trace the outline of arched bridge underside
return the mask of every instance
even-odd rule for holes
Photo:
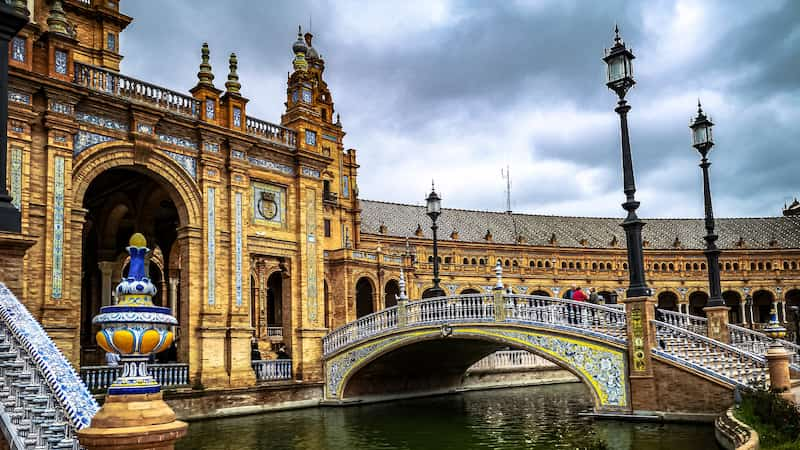
[[[416,393],[442,392],[460,387],[463,375],[470,366],[487,355],[506,347],[526,350],[541,356],[576,375],[589,389],[597,411],[621,411],[630,409],[626,346],[617,340],[585,335],[584,331],[567,326],[558,331],[551,327],[517,323],[489,323],[476,321],[468,322],[432,324],[399,329],[392,333],[378,335],[354,343],[326,356],[325,365],[326,376],[325,395],[327,401],[346,401],[355,399]]]

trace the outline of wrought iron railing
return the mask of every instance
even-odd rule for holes
[[[504,312],[496,315],[494,295],[490,294],[467,294],[465,295],[438,297],[409,302],[401,309],[397,305],[360,318],[335,330],[323,338],[323,351],[326,356],[356,342],[399,328],[401,323],[406,327],[446,323],[494,321],[501,317],[503,322],[512,323],[526,323],[547,327],[564,327],[574,329],[616,342],[624,342],[626,330],[625,325],[625,312],[617,308],[564,299],[536,296],[503,294]],[[404,317],[398,317],[398,311],[404,311]]]
[[[727,383],[734,386],[753,386],[757,384],[766,383],[768,376],[766,361],[764,357],[709,338],[678,326],[655,320],[653,322],[658,346],[653,349],[653,353]]]
[[[200,106],[200,101],[192,97],[111,71],[97,67],[75,62],[74,67],[74,83],[95,90],[136,102],[150,105],[165,110],[195,118],[199,116]]]
[[[75,449],[79,447],[75,431],[88,427],[99,406],[68,361],[29,312],[4,285],[0,282],[0,425],[10,448],[29,449]]]
[[[504,350],[495,352],[485,357],[474,364],[468,369],[468,372],[475,371],[492,371],[517,370],[547,368],[557,368],[555,364],[544,358],[524,350]]]
[[[266,328],[267,334],[268,338],[282,338],[283,336],[283,327],[279,326],[269,326]]]
[[[262,360],[252,361],[252,366],[258,381],[269,381],[292,380],[292,359],[276,359],[274,360]]]
[[[189,368],[188,364],[180,363],[166,364],[148,364],[148,371],[164,388],[173,388],[189,385]],[[80,368],[80,375],[85,384],[93,393],[104,392],[122,372],[122,366],[85,366]]]
[[[292,147],[296,146],[297,133],[290,129],[252,117],[247,117],[245,122],[247,134],[254,136],[263,138],[269,141]]]

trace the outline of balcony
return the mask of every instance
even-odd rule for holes
[[[100,393],[104,393],[117,377],[121,376],[122,370],[122,366],[85,366],[80,368],[80,376],[84,383],[91,392],[96,394]],[[172,363],[170,364],[148,364],[148,372],[165,388],[173,388],[189,386],[188,364]]]
[[[338,204],[338,194],[334,192],[328,191],[323,191],[323,201],[327,203],[336,204]]]
[[[258,381],[271,381],[292,380],[292,359],[276,359],[274,360],[264,360],[252,361],[252,366]]]

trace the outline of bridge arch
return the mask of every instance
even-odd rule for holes
[[[489,354],[506,347],[525,350],[543,357],[574,374],[588,387],[597,411],[626,411],[630,409],[627,363],[627,352],[624,346],[570,332],[557,332],[528,325],[466,323],[468,324],[434,325],[404,329],[392,334],[378,336],[327,356],[325,362],[325,398],[329,401],[348,401],[358,398],[392,395],[417,391],[426,393],[450,391],[460,386],[461,378],[468,367]]]

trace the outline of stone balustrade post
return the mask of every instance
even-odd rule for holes
[[[767,362],[770,380],[770,389],[779,392],[782,397],[789,401],[796,402],[794,394],[791,390],[791,382],[789,365],[791,353],[782,346],[776,342],[774,342],[768,349],[765,355]]]
[[[714,306],[702,308],[706,314],[708,321],[708,327],[707,336],[710,338],[727,344],[730,343],[730,333],[728,328],[730,307],[725,306]]]

